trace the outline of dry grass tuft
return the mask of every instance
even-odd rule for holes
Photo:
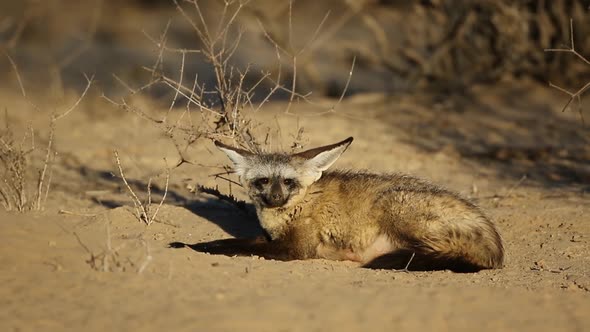
[[[49,131],[46,145],[41,147],[36,144],[36,133],[31,123],[19,141],[9,121],[7,109],[5,111],[5,126],[0,132],[0,201],[6,210],[22,212],[33,210],[43,210],[50,191],[53,167],[58,153],[54,148],[54,140],[56,125],[63,118],[67,116],[78,107],[93,83],[93,77],[86,77],[87,84],[84,90],[76,101],[68,108],[61,112],[54,111],[50,116],[48,125]],[[10,55],[5,54],[11,64],[23,98],[36,111],[41,112],[40,108],[32,102],[28,95],[17,65]],[[37,158],[42,160],[41,166],[37,166],[34,162]]]
[[[165,200],[167,195],[170,175],[169,169],[167,167],[165,172],[166,174],[164,193],[158,205],[154,209],[154,205],[152,202],[152,194],[151,190],[152,186],[152,178],[148,179],[147,190],[147,196],[144,201],[140,200],[138,196],[129,184],[123,170],[120,160],[118,152],[114,151],[115,160],[119,171],[120,176],[125,185],[134,205],[135,215],[138,220],[149,226],[151,224],[155,221],[159,211]]]
[[[93,270],[103,272],[120,272],[133,271],[139,274],[143,273],[153,259],[149,243],[146,240],[143,233],[125,239],[116,245],[114,245],[110,227],[111,221],[105,213],[105,244],[103,250],[92,250],[82,239],[80,235],[75,231],[71,233],[77,240],[79,244],[89,256],[86,262]],[[129,251],[123,252],[130,247],[142,248],[143,254],[138,257],[132,258]]]

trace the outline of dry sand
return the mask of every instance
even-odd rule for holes
[[[527,82],[509,82],[495,88],[474,88],[469,98],[446,96],[386,97],[378,94],[353,97],[339,106],[337,114],[295,117],[282,115],[283,104],[271,104],[259,116],[270,127],[280,122],[282,139],[287,145],[298,124],[304,127],[310,146],[328,144],[353,135],[356,140],[335,167],[408,172],[447,186],[473,199],[495,220],[506,244],[506,268],[461,275],[447,271],[416,273],[360,269],[354,263],[318,260],[282,262],[252,258],[216,256],[166,247],[170,241],[196,242],[258,233],[255,218],[209,195],[190,193],[187,187],[199,183],[228,190],[226,182],[211,177],[227,160],[206,140],[186,153],[195,164],[184,164],[171,173],[169,194],[155,224],[145,227],[133,215],[133,209],[120,180],[110,174],[116,170],[111,150],[118,149],[131,184],[144,186],[148,178],[163,168],[165,156],[171,165],[178,158],[172,145],[150,123],[98,100],[89,102],[58,124],[55,144],[61,156],[53,174],[53,187],[45,211],[19,214],[0,211],[0,331],[161,331],[378,331],[383,330],[590,331],[590,221],[588,151],[588,130],[581,128],[576,114],[559,112],[563,97]],[[41,125],[44,119],[21,104],[8,105],[12,122],[24,126],[30,119]],[[293,111],[305,114],[306,105],[298,105]],[[157,182],[156,194],[161,194],[162,177]],[[245,194],[234,186],[233,191],[242,199]]]

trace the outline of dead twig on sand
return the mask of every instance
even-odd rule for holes
[[[139,221],[149,225],[155,221],[158,213],[166,198],[168,191],[170,173],[168,167],[166,167],[166,179],[164,193],[159,203],[154,210],[152,210],[153,206],[152,201],[152,195],[151,191],[152,185],[152,178],[148,179],[147,190],[147,197],[145,201],[141,201],[135,192],[129,184],[123,170],[118,152],[114,151],[115,160],[119,171],[120,176],[126,187],[135,209],[135,215]]]
[[[99,251],[92,250],[82,239],[81,235],[76,231],[71,232],[79,244],[90,257],[86,261],[94,271],[107,272],[125,271],[133,269],[139,274],[142,274],[153,259],[148,241],[144,237],[144,232],[128,238],[114,247],[111,229],[111,222],[107,214],[104,214],[105,218],[105,241],[104,248]],[[140,264],[137,259],[132,259],[123,252],[133,242],[135,247],[141,245],[144,249],[144,254]]]

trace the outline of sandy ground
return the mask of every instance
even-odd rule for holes
[[[497,87],[476,87],[463,96],[418,96],[388,97],[379,94],[355,96],[340,105],[336,114],[294,117],[281,114],[284,104],[271,104],[258,117],[270,127],[280,123],[281,133],[272,146],[287,148],[299,125],[304,127],[309,147],[332,143],[352,135],[356,140],[335,167],[408,172],[447,186],[473,199],[494,219],[503,236],[507,255],[505,268],[461,275],[447,271],[416,273],[360,269],[353,263],[318,260],[285,262],[257,259],[208,255],[185,249],[167,249],[169,241],[197,242],[258,233],[255,218],[209,195],[191,193],[188,188],[196,183],[228,189],[227,183],[210,176],[228,161],[205,140],[186,153],[193,164],[185,164],[172,171],[168,196],[156,222],[147,228],[136,219],[124,185],[111,173],[116,171],[112,150],[117,149],[133,187],[139,189],[164,166],[164,156],[170,164],[179,159],[171,143],[152,125],[132,114],[127,114],[99,100],[91,101],[58,124],[55,143],[60,155],[53,176],[53,187],[44,212],[15,213],[0,211],[0,330],[5,331],[152,331],[163,330],[186,331],[378,331],[383,330],[590,331],[590,227],[588,130],[581,127],[575,113],[559,113],[564,97],[527,82],[507,82]],[[40,126],[45,119],[4,94],[11,122],[23,126],[30,120]],[[163,179],[160,175],[153,193],[160,197]],[[308,113],[306,104],[293,109],[300,114]],[[234,186],[233,193],[243,198],[244,193]]]

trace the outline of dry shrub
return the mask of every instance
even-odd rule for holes
[[[266,40],[274,49],[276,66],[273,70],[254,71],[254,65],[241,63],[234,58],[246,29],[237,22],[248,2],[230,0],[217,3],[216,11],[212,11],[212,3],[195,0],[175,1],[174,4],[182,19],[190,25],[198,41],[195,49],[175,48],[167,44],[171,23],[169,22],[160,36],[155,37],[145,33],[157,48],[157,58],[153,66],[143,68],[151,74],[151,80],[137,88],[115,76],[118,81],[129,90],[129,94],[119,100],[104,96],[108,101],[127,112],[131,112],[159,127],[175,146],[180,158],[173,168],[191,160],[185,153],[191,145],[203,140],[220,140],[253,152],[264,152],[270,144],[270,125],[257,121],[256,116],[275,95],[280,94],[289,98],[283,113],[292,115],[291,106],[296,101],[312,102],[308,96],[298,92],[297,73],[298,60],[317,38],[325,19],[319,22],[315,32],[301,49],[292,47],[289,39],[283,40],[259,23],[260,28]],[[157,86],[167,87],[174,94],[166,112],[153,114],[138,107],[133,103],[133,97]],[[197,57],[207,64],[214,77],[214,84],[207,85],[205,80],[199,78],[199,73],[189,77],[185,65],[188,57]],[[242,209],[243,203],[236,200],[231,192],[227,195],[222,193],[216,188],[208,188],[196,185],[199,191],[216,196],[221,200],[233,202]],[[180,56],[180,67],[177,73],[169,74],[163,71],[163,64],[168,56]],[[335,103],[320,109],[315,115],[335,113],[346,92],[346,87]],[[291,146],[293,150],[302,148],[304,140],[304,128],[297,128]],[[138,211],[139,219],[147,223],[141,208],[147,206],[136,199],[137,195],[127,186]],[[172,116],[172,110],[182,107],[182,113]],[[228,181],[232,181],[218,174],[218,178]],[[201,7],[204,2],[207,6],[207,12]],[[348,83],[352,74],[352,67],[348,75]],[[287,15],[291,23],[291,10]],[[288,2],[288,8],[292,8],[292,3]]]
[[[51,44],[51,54],[60,55],[83,52],[88,39],[95,35],[101,42],[94,41],[97,53],[88,58],[104,56],[103,72],[115,71],[127,80],[136,81],[141,74],[128,68],[145,60],[147,43],[137,40],[136,31],[127,29],[130,25],[154,31],[163,26],[177,5],[181,5],[190,20],[177,20],[162,36],[153,38],[155,43],[199,51],[209,48],[194,31],[200,29],[204,38],[209,31],[213,42],[219,35],[215,27],[229,22],[236,9],[240,9],[227,32],[227,45],[230,49],[239,34],[246,46],[230,56],[216,54],[217,60],[229,59],[243,74],[248,63],[252,63],[242,86],[249,87],[266,73],[272,72],[274,81],[281,70],[281,85],[293,89],[286,81],[297,75],[297,91],[305,95],[309,92],[337,97],[347,80],[346,70],[355,55],[358,61],[351,92],[380,90],[390,92],[422,90],[426,87],[456,90],[476,82],[494,82],[506,76],[531,77],[543,82],[582,84],[590,78],[590,70],[571,57],[545,53],[540,50],[569,44],[569,18],[573,19],[577,27],[575,38],[582,54],[589,53],[588,0],[496,1],[437,0],[424,1],[318,0],[277,1],[261,0],[245,2],[230,1],[224,21],[221,16],[225,6],[224,1],[199,1],[198,6],[207,27],[201,21],[192,2],[165,0],[136,1],[98,0],[89,1],[58,0],[48,2],[30,1],[12,2],[0,5],[1,13],[16,13],[5,19],[0,17],[0,46],[18,39],[38,45]],[[217,83],[220,63],[187,61],[182,84],[190,90],[195,71],[199,71],[199,85],[207,84],[206,90],[210,92]],[[160,50],[166,58],[165,64],[155,67],[156,72],[178,82],[176,67],[181,61],[181,48],[174,52]],[[93,64],[82,59],[63,71],[88,71]],[[265,42],[264,30],[280,47],[281,59],[277,62],[275,43]],[[322,26],[321,32],[312,44],[304,47],[318,24]],[[187,59],[207,59],[204,53],[192,53],[187,49]],[[292,68],[292,57],[303,47],[306,53],[297,55],[296,67]],[[129,50],[129,58],[122,58],[116,50],[121,48]],[[257,87],[272,88],[273,82],[265,80]],[[289,91],[278,90],[278,96],[290,98]],[[234,84],[240,80],[240,74],[234,71]],[[76,15],[64,15],[65,7],[69,13],[76,9]],[[105,91],[112,87],[102,78]],[[213,63],[214,71],[203,67]],[[253,98],[259,102],[263,97],[259,94]],[[215,47],[221,47],[224,42],[216,42]],[[325,12],[331,13],[323,20]]]
[[[198,40],[197,48],[191,49],[169,47],[167,43],[171,22],[167,26],[159,37],[147,35],[157,48],[158,57],[153,66],[144,69],[151,73],[151,80],[138,88],[132,88],[130,84],[117,77],[115,78],[131,92],[119,101],[106,96],[107,100],[127,111],[133,112],[159,126],[171,139],[178,135],[185,135],[184,143],[189,145],[201,138],[213,140],[223,140],[251,151],[262,151],[268,143],[268,133],[254,133],[254,129],[262,124],[255,120],[256,114],[277,94],[290,100],[285,109],[285,113],[289,114],[292,103],[299,101],[312,102],[307,94],[299,94],[297,73],[298,61],[317,39],[325,19],[317,23],[317,28],[306,44],[299,48],[292,48],[290,38],[285,39],[259,22],[260,32],[274,51],[275,57],[274,65],[265,64],[265,68],[274,68],[270,70],[254,71],[256,65],[252,63],[243,64],[243,58],[238,61],[234,57],[238,51],[245,29],[239,22],[239,16],[248,9],[246,1],[231,1],[215,2],[218,6],[214,6],[209,2],[195,0],[173,1],[181,16],[192,28]],[[172,90],[174,95],[166,113],[153,115],[134,106],[131,101],[133,96],[147,91],[156,86],[164,86]],[[214,77],[214,83],[206,86],[207,80],[199,77],[200,73],[188,78],[185,66],[188,57],[197,57],[205,61]],[[180,67],[175,74],[165,73],[162,69],[167,56],[180,56]],[[346,92],[344,88],[337,102],[320,110],[318,114],[333,113]],[[174,121],[169,117],[171,110],[183,103],[184,110],[180,117]],[[347,75],[349,81],[352,74],[352,68]],[[201,7],[202,3],[206,4],[206,11]],[[291,23],[290,12],[286,16]],[[292,2],[286,2],[288,9]],[[186,150],[186,146],[179,150]]]
[[[39,139],[32,124],[29,125],[20,139],[10,125],[8,110],[5,110],[5,126],[0,131],[0,201],[6,210],[22,212],[32,210],[43,210],[49,194],[52,178],[53,167],[57,153],[54,147],[54,140],[55,128],[59,120],[67,116],[77,108],[92,85],[93,77],[86,77],[87,83],[86,87],[77,100],[68,108],[60,112],[55,111],[49,116],[48,133],[46,144],[42,146],[35,142]],[[43,113],[39,106],[33,103],[29,97],[15,61],[6,53],[7,58],[11,64],[23,98],[38,114]]]
[[[493,82],[507,76],[528,76],[544,81],[549,79],[567,81],[585,81],[590,72],[572,60],[540,52],[542,49],[554,47],[556,43],[569,43],[569,21],[571,17],[577,22],[588,21],[585,1],[522,1],[430,1],[417,5],[410,12],[415,19],[408,23],[407,32],[398,45],[377,48],[380,50],[386,49],[390,52],[380,53],[377,61],[397,76],[402,76],[407,86],[464,86],[476,82]],[[588,27],[576,36],[578,45],[588,45]],[[391,29],[386,32],[391,34],[396,32]],[[565,67],[573,69],[564,73]],[[419,28],[417,24],[423,24],[425,28]]]
[[[0,130],[0,201],[6,210],[22,212],[32,210],[42,210],[48,195],[51,182],[51,172],[55,153],[52,149],[54,126],[50,124],[50,132],[47,144],[45,148],[46,155],[45,160],[40,168],[34,166],[31,161],[40,152],[35,143],[35,133],[31,125],[19,141],[16,137],[13,129],[9,126],[8,115],[6,111],[6,127]],[[36,185],[31,183],[36,180]]]
[[[308,95],[299,93],[297,85],[297,72],[298,60],[315,40],[324,21],[320,21],[314,34],[305,45],[298,49],[289,46],[290,39],[283,40],[259,23],[260,30],[267,42],[274,48],[276,67],[272,70],[254,70],[254,65],[241,63],[234,58],[246,29],[239,22],[239,17],[248,5],[246,1],[203,2],[196,0],[174,1],[174,5],[182,20],[192,28],[197,40],[193,49],[177,48],[168,45],[168,36],[171,26],[169,22],[160,36],[145,35],[156,46],[158,55],[154,65],[143,68],[152,75],[149,81],[137,88],[117,76],[116,80],[129,90],[129,94],[118,100],[104,95],[104,98],[125,111],[133,113],[159,127],[164,135],[170,139],[176,148],[179,158],[173,169],[192,159],[184,154],[191,145],[204,140],[219,140],[255,152],[265,151],[270,144],[270,125],[264,125],[255,117],[275,95],[280,94],[288,98],[284,113],[291,114],[291,104],[298,101],[312,102]],[[165,86],[174,95],[164,112],[149,112],[134,104],[134,97],[158,86]],[[148,183],[148,199],[142,202],[127,183],[117,154],[117,163],[121,177],[135,206],[137,218],[147,224],[152,223],[165,196],[154,211],[150,212],[151,202]],[[226,177],[231,172],[227,167],[225,172],[213,175],[229,184],[229,194],[222,193],[219,189],[195,185],[195,191],[214,196],[223,201],[233,204],[241,210],[247,211],[244,202],[236,199],[231,192],[231,185],[238,183]],[[213,84],[207,85],[206,80],[198,78],[200,73],[189,76],[185,67],[189,57],[195,57],[206,63],[213,74]],[[168,74],[162,69],[168,56],[180,57],[180,67],[176,73]],[[303,128],[298,127],[290,145],[293,151],[302,148],[305,141]],[[346,93],[345,88],[336,103],[320,108],[316,115],[334,112]],[[172,109],[183,108],[180,115]],[[352,67],[348,76],[348,82],[352,73]],[[292,8],[290,1],[287,8]]]

